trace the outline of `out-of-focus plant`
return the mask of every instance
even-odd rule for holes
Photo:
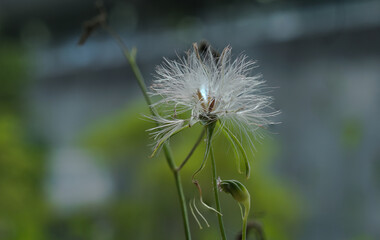
[[[23,102],[22,96],[26,85],[25,80],[27,68],[27,62],[20,46],[10,41],[0,42],[0,64],[1,68],[0,75],[1,82],[0,93],[0,239],[9,240],[31,240],[44,239],[44,225],[46,221],[46,212],[43,204],[42,193],[43,162],[40,150],[29,143],[29,138],[25,124],[24,117],[21,113]]]

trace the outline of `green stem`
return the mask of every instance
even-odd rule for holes
[[[219,197],[219,193],[217,183],[217,173],[215,160],[212,145],[211,147],[212,134],[215,125],[210,125],[212,126],[207,127],[208,134],[207,135],[207,141],[210,146],[210,151],[212,167],[213,184],[214,194],[216,205],[216,210],[221,213],[221,207]],[[226,240],[227,238],[225,232],[225,230],[223,220],[221,215],[217,214],[219,226],[220,233],[222,238],[222,240]]]
[[[176,168],[176,171],[180,171],[190,158],[202,140],[204,136],[205,132],[205,129],[203,129],[195,144],[187,156],[184,160],[180,165],[180,166]]]
[[[185,198],[181,181],[180,173],[178,171],[171,153],[170,148],[165,142],[163,148],[166,159],[172,173],[173,173],[176,185],[178,196],[179,197],[185,234],[187,240],[191,240],[191,235],[186,205]],[[152,106],[152,102],[147,92],[148,92],[144,79],[138,66],[136,62],[134,54],[132,55],[118,34],[114,33],[111,29],[105,26],[105,28],[115,39],[122,50],[131,67],[145,100],[148,105],[151,112],[154,116],[158,116],[157,112]]]
[[[247,230],[247,224],[248,220],[249,208],[245,207],[245,212],[243,220],[242,235],[242,240],[246,240]]]
[[[185,198],[181,181],[180,171],[176,171],[176,167],[169,147],[167,144],[164,144],[163,149],[169,166],[174,176],[178,195],[180,201],[180,205],[181,209],[183,222],[184,226],[185,234],[187,240],[191,240],[191,235],[187,210],[186,205]]]

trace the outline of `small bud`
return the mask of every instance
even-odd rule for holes
[[[237,201],[241,211],[243,223],[242,226],[242,240],[246,240],[247,226],[248,216],[250,209],[250,195],[248,191],[244,185],[238,181],[236,180],[222,180],[218,177],[217,183],[219,190],[231,194],[233,198]],[[244,207],[244,214],[241,206],[242,204]]]
[[[218,184],[219,190],[231,194],[234,199],[238,202],[244,205],[248,202],[250,202],[250,195],[248,191],[244,185],[238,181],[236,180],[222,180],[218,177]]]

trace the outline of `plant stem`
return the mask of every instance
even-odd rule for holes
[[[245,208],[245,213],[243,221],[242,232],[242,240],[246,240],[247,230],[248,214],[247,208]]]
[[[216,205],[216,210],[221,213],[221,207],[219,199],[219,193],[217,183],[217,173],[215,160],[212,146],[211,146],[212,134],[215,125],[207,127],[208,134],[207,135],[207,140],[209,145],[210,143],[210,151],[212,167],[213,186]],[[219,226],[220,233],[222,238],[222,240],[226,240],[227,238],[225,232],[225,230],[223,220],[221,215],[217,214]]]
[[[118,34],[114,33],[108,26],[103,27],[108,31],[110,35],[114,37],[124,54],[124,55],[128,61],[137,81],[145,100],[148,105],[151,112],[154,116],[158,116],[157,112],[152,106],[152,102],[147,92],[148,91],[143,77],[139,68],[136,62],[135,56],[130,52]],[[163,146],[164,153],[168,164],[174,176],[175,181],[181,209],[183,222],[184,226],[185,235],[187,240],[191,240],[191,235],[187,211],[184,194],[179,171],[176,166],[169,147],[165,142]]]
[[[166,157],[169,166],[174,176],[178,195],[180,201],[180,205],[181,209],[183,222],[184,226],[185,235],[187,240],[191,240],[191,235],[187,210],[186,205],[185,198],[181,181],[180,171],[176,171],[176,168],[169,146],[165,143],[163,147],[164,153]]]
[[[187,211],[184,194],[179,171],[178,171],[171,153],[169,146],[164,142],[163,148],[166,159],[169,166],[174,176],[175,181],[178,195],[180,201],[180,205],[186,238],[187,240],[191,240],[191,235]],[[129,62],[139,84],[140,88],[143,93],[145,99],[153,115],[157,116],[155,109],[151,106],[151,102],[150,98],[147,93],[147,89],[141,73],[138,67],[134,58],[128,58]]]
[[[191,236],[189,223],[187,210],[185,200],[180,174],[176,166],[171,153],[169,146],[164,142],[163,148],[166,159],[169,166],[174,176],[178,195],[180,201],[180,205],[186,238],[187,240],[191,240]],[[141,90],[147,103],[148,104],[153,115],[157,116],[155,109],[151,106],[151,102],[150,98],[147,93],[147,89],[141,73],[134,59],[130,59],[129,62],[139,84]]]
[[[180,166],[176,168],[176,171],[180,171],[190,158],[202,140],[205,133],[205,129],[203,129],[200,135],[195,144],[187,156],[184,160],[180,165]]]

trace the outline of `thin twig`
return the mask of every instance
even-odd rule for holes
[[[190,151],[186,158],[184,160],[179,167],[177,167],[175,171],[180,171],[190,158],[202,140],[204,136],[205,132],[205,131],[204,127],[200,135],[192,149]]]
[[[209,132],[207,139],[209,145],[210,143],[210,151],[212,167],[212,172],[213,184],[214,194],[216,205],[216,210],[221,213],[222,212],[219,197],[219,193],[217,183],[217,177],[218,179],[217,173],[215,159],[213,149],[211,145],[213,129],[209,129],[214,127],[209,126],[211,127],[207,127],[207,128],[210,133]],[[219,225],[219,229],[221,234],[222,240],[226,240],[227,239],[224,226],[223,220],[221,215],[219,214],[217,214],[218,221]]]

